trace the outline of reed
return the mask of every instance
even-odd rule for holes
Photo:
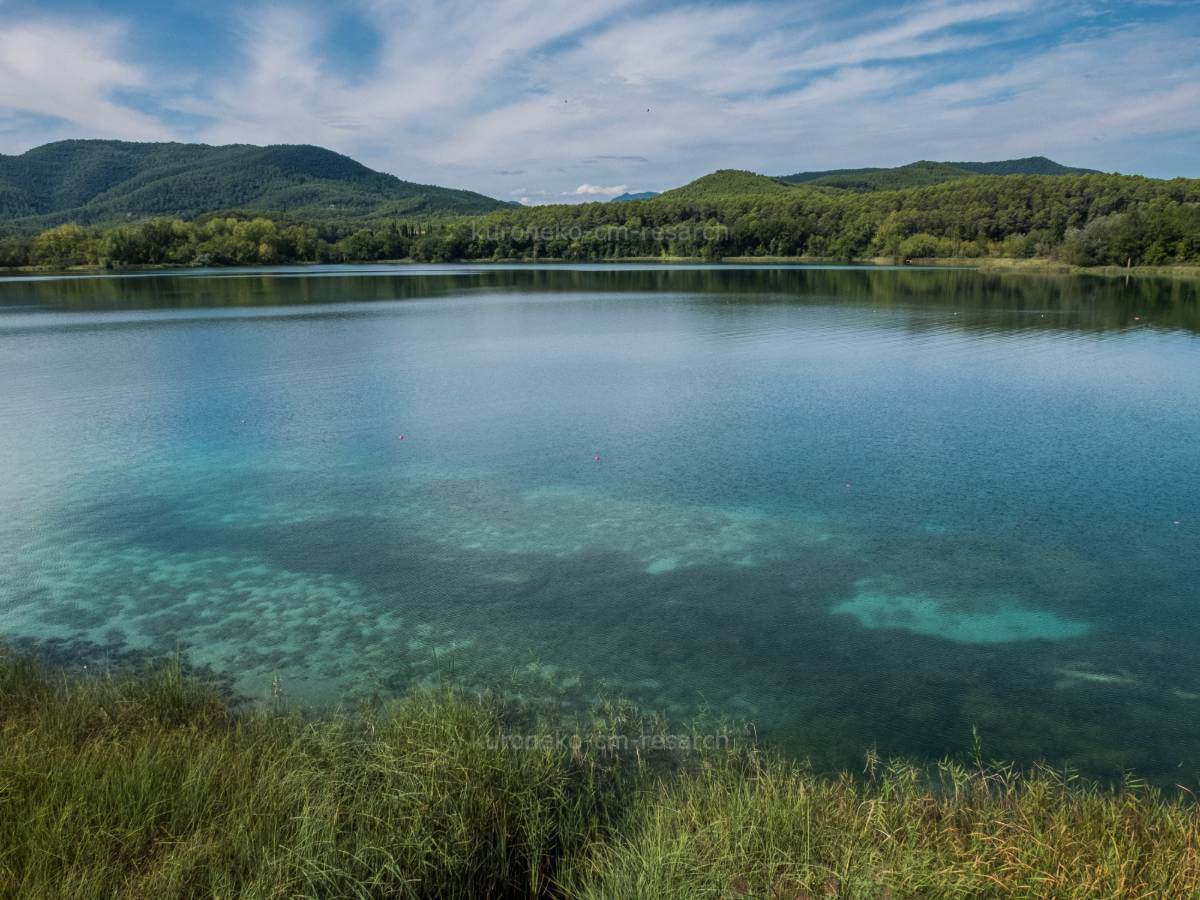
[[[495,699],[446,689],[306,719],[288,708],[241,710],[175,664],[142,675],[68,678],[0,651],[0,896],[93,898],[196,897],[725,897],[1192,896],[1200,892],[1200,808],[1187,793],[1167,795],[1134,781],[1106,788],[1048,769],[1019,770],[974,759],[928,769],[870,759],[865,772],[829,777],[742,743],[692,753],[554,745],[514,747],[499,738],[516,730],[549,727]],[[595,734],[643,732],[662,726],[624,703],[605,703],[581,727]]]

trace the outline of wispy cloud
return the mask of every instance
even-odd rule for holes
[[[845,39],[818,43],[798,55],[794,63],[797,68],[839,68],[871,62],[903,60],[965,50],[994,41],[1004,33],[964,32],[961,28],[988,23],[993,25],[1031,10],[1035,5],[1033,0],[979,0],[979,2],[918,4],[901,10],[899,16],[888,15],[877,20],[877,26]]]
[[[42,136],[76,134],[134,139],[169,139],[171,131],[156,118],[116,99],[121,92],[146,89],[151,77],[139,66],[126,60],[126,52],[122,44],[125,29],[118,23],[103,20],[84,25],[52,17],[16,13],[12,8],[0,8],[0,121],[6,112],[11,116],[35,114]]]
[[[502,0],[484,5],[458,0],[362,0],[333,12],[317,6],[248,5],[229,14],[212,66],[203,72],[176,71],[142,57],[127,36],[118,3],[86,25],[0,6],[0,140],[12,145],[68,133],[252,142],[321,143],[409,179],[468,187],[530,203],[595,199],[631,190],[671,187],[718,167],[739,167],[779,174],[808,168],[900,163],[919,158],[987,158],[1048,153],[1078,165],[1200,176],[1200,162],[1186,148],[1200,130],[1200,23],[1185,8],[1067,0],[1034,6],[1031,0],[918,0],[902,7],[864,4],[853,11],[772,0],[678,3],[667,8],[641,0]],[[356,67],[326,57],[328,38],[349,13],[375,32],[375,44]],[[39,132],[28,116],[53,117]]]

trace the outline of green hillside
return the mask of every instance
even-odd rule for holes
[[[836,170],[825,172],[811,172],[785,176],[781,180],[790,183],[816,185],[856,191],[888,190],[936,184],[955,178],[966,177],[973,173],[943,162],[919,161],[908,165],[892,168],[871,168]]]
[[[45,145],[16,156],[0,156],[0,224],[11,230],[36,230],[59,222],[108,223],[152,216],[192,218],[209,212],[239,211],[327,219],[484,213],[506,205],[474,192],[411,183],[372,170],[346,156],[312,145],[228,146],[88,140],[70,140]]]
[[[713,172],[683,186],[660,194],[653,201],[704,200],[750,194],[776,194],[792,190],[791,186],[777,179],[747,171],[726,169]]]
[[[893,190],[937,184],[954,179],[985,175],[1065,175],[1094,174],[1094,170],[1064,166],[1045,157],[1039,156],[1019,159],[987,162],[939,162],[923,160],[897,167],[887,168],[880,167],[804,172],[783,176],[779,180],[794,184],[801,183],[855,191]]]
[[[952,162],[944,164],[978,174],[995,175],[1067,175],[1100,174],[1097,170],[1063,165],[1043,156],[991,162]]]
[[[780,195],[800,185],[858,192],[888,191],[936,185],[959,179],[976,178],[982,175],[1002,176],[1015,175],[1067,175],[1096,174],[1091,170],[1063,166],[1045,157],[1029,158],[989,162],[938,162],[925,160],[890,168],[881,167],[804,172],[780,177],[772,177],[739,170],[719,170],[660,196],[669,200],[708,200],[745,195]]]

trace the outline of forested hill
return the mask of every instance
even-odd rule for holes
[[[894,168],[871,168],[805,172],[779,177],[767,176],[741,170],[722,169],[661,195],[672,200],[700,200],[750,194],[760,195],[785,193],[799,185],[858,192],[888,191],[936,185],[951,181],[989,176],[1033,175],[1054,176],[1100,174],[1092,170],[1064,166],[1045,157],[1029,158],[989,162],[943,162],[921,161]]]
[[[924,160],[893,168],[866,168],[803,172],[779,177],[780,181],[796,184],[803,183],[857,191],[890,190],[936,184],[959,178],[967,178],[980,175],[1067,175],[1098,174],[1095,170],[1066,166],[1042,156],[987,162],[937,162]]]
[[[308,219],[403,217],[482,213],[502,208],[507,204],[473,192],[412,183],[372,170],[346,156],[312,145],[238,145],[216,146],[176,143],[142,143],[100,140],[68,140],[38,147],[16,156],[0,155],[0,228],[27,232],[68,220],[84,224],[109,223],[152,216],[192,217],[211,212],[243,212],[281,214]]]
[[[655,199],[667,202],[712,200],[746,195],[765,196],[795,193],[793,186],[779,179],[742,170],[723,169],[706,175],[680,187],[662,193]]]

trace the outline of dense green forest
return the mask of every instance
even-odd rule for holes
[[[895,191],[856,192],[811,185],[792,185],[746,172],[721,171],[650,200],[506,209],[480,216],[328,222],[219,216],[193,220],[157,219],[105,228],[63,224],[34,236],[0,239],[0,266],[42,266],[211,265],[392,260],[428,261],[528,259],[607,260],[637,257],[805,257],[829,259],[987,257],[1055,259],[1074,266],[1200,264],[1200,179],[1159,180],[1122,175],[979,176]]]
[[[294,262],[413,261],[552,259],[581,261],[645,258],[805,257],[827,259],[1040,258],[1076,265],[1164,265],[1200,263],[1200,181],[1100,174],[1064,166],[1043,157],[993,162],[919,162],[895,168],[810,172],[775,178],[739,170],[721,170],[659,195],[625,195],[620,202],[523,208],[464,191],[410,184],[320,147],[64,141],[0,159],[0,268],[43,266],[247,265]]]
[[[504,203],[472,192],[411,183],[372,170],[350,158],[319,147],[304,145],[253,146],[249,145],[212,146],[176,143],[142,143],[96,140],[70,140],[40,146],[18,156],[0,156],[0,221],[9,233],[27,233],[65,222],[110,223],[149,216],[176,216],[187,219],[205,213],[232,210],[291,215],[311,219],[462,214],[480,213],[504,207]]]

